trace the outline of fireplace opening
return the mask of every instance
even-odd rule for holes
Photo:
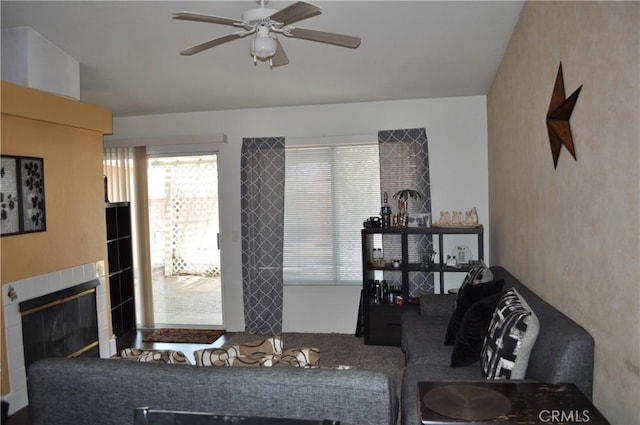
[[[26,367],[37,360],[49,357],[73,357],[84,356],[99,357],[98,333],[96,299],[96,287],[100,285],[97,279],[19,303],[22,320],[23,340],[25,363]]]

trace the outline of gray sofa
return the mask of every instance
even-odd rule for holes
[[[398,406],[395,385],[387,375],[372,371],[282,368],[202,367],[186,365],[132,362],[125,360],[86,358],[73,359],[51,358],[33,362],[28,373],[28,388],[31,425],[119,425],[132,424],[136,407],[148,407],[152,409],[208,412],[226,415],[275,417],[320,420],[324,419],[339,420],[342,425],[359,425],[363,424],[396,425]]]
[[[405,355],[405,366],[401,394],[401,416],[403,425],[416,425],[420,423],[420,414],[418,390],[418,381],[475,381],[482,380],[480,362],[466,367],[450,368],[452,347],[444,345],[445,332],[454,308],[455,295],[423,295],[420,300],[420,312],[406,312],[402,318],[402,336],[401,345]],[[591,400],[592,392],[594,349],[594,341],[590,334],[583,328],[535,294],[502,267],[491,267],[494,280],[504,280],[504,290],[514,287],[528,303],[539,319],[540,329],[537,339],[530,355],[525,380],[550,383],[574,383]]]

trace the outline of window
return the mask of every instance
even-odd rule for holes
[[[338,285],[343,284],[361,284],[362,275],[360,230],[365,219],[379,213],[380,203],[380,181],[378,144],[371,145],[300,148],[286,148],[284,243],[284,283],[289,285],[308,284]]]

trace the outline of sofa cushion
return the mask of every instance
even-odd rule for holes
[[[426,319],[416,314],[409,314],[417,312],[406,312],[402,318],[402,333],[411,335],[411,338],[406,338],[405,361],[406,364],[414,363],[443,365],[449,368],[452,347],[437,343],[442,340],[447,328],[448,318],[440,316],[429,317]],[[434,295],[435,298],[441,295]]]
[[[495,294],[484,298],[472,305],[466,312],[461,321],[460,326],[456,335],[455,342],[451,356],[451,367],[455,367],[468,366],[480,360],[480,356],[485,338],[495,309],[502,294]]]
[[[481,355],[482,374],[486,379],[523,379],[526,373],[530,352],[533,347],[539,332],[539,323],[536,315],[515,288],[511,288],[501,297],[494,312],[484,344]]]
[[[140,362],[175,364],[192,364],[181,351],[169,350],[144,349],[132,348],[126,348],[121,351],[121,358],[125,359],[134,360]]]
[[[281,353],[283,349],[282,341],[280,337],[275,336],[263,340],[241,344],[234,345],[229,347],[203,349],[194,351],[196,365],[201,366],[223,365],[228,360],[236,357],[257,355],[276,354]]]
[[[456,335],[460,326],[462,319],[469,308],[476,302],[487,296],[501,292],[504,285],[504,280],[497,280],[499,281],[477,282],[468,283],[460,287],[456,301],[456,308],[451,317],[446,331],[444,345],[452,345],[455,343]]]

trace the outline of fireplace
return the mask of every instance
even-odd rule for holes
[[[28,365],[40,358],[58,356],[76,356],[81,355],[107,358],[116,355],[115,339],[109,331],[108,293],[105,283],[105,265],[103,260],[20,280],[2,285],[2,299],[4,306],[8,370],[1,373],[8,373],[12,392],[2,398],[10,403],[9,415],[28,405],[28,400],[26,379]]]
[[[23,339],[25,363],[26,369],[34,362],[42,358],[51,357],[76,357],[84,355],[99,357],[96,299],[95,294],[100,282],[96,279],[71,287],[19,303],[19,308],[22,317]]]

